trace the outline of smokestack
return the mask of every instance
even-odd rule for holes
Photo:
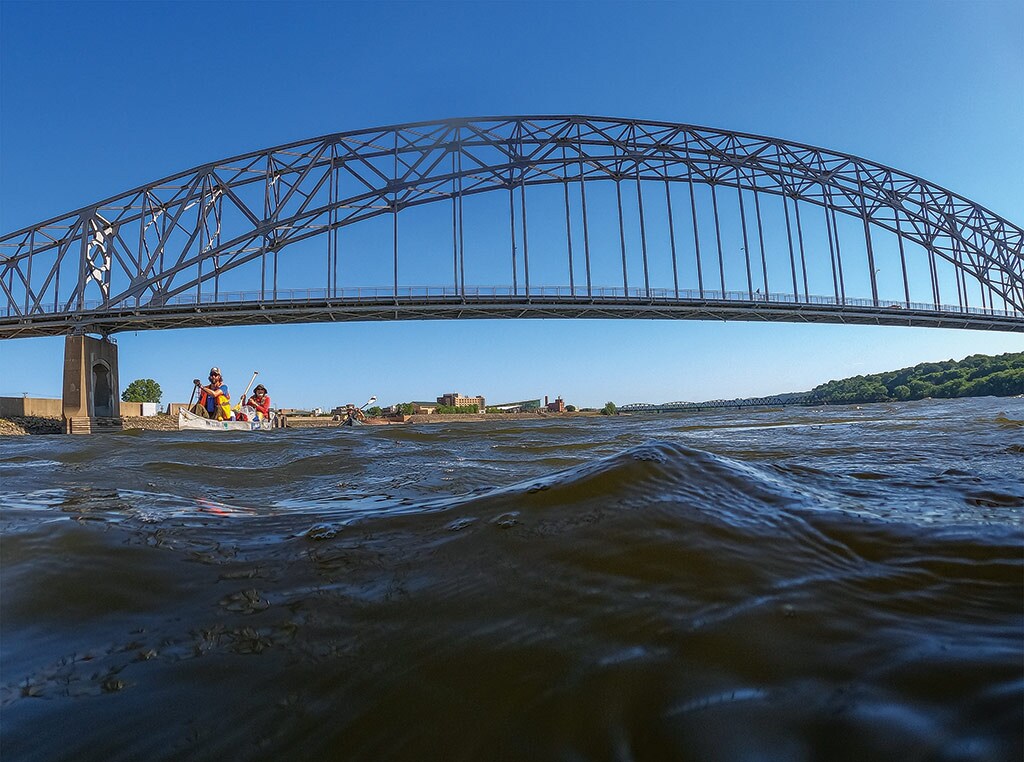
[[[549,403],[548,395],[545,395],[545,405],[546,407]]]

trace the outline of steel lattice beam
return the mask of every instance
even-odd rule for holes
[[[210,163],[0,237],[0,337],[24,335],[197,325],[174,301],[193,292],[203,302],[212,283],[214,306],[221,301],[220,277],[255,260],[267,262],[292,245],[379,217],[421,206],[449,202],[461,223],[461,200],[480,194],[524,189],[544,185],[616,183],[654,183],[701,185],[738,191],[741,208],[744,192],[780,198],[799,215],[798,203],[823,208],[830,226],[839,214],[863,221],[870,275],[870,307],[876,311],[895,306],[879,302],[870,230],[885,230],[951,264],[964,284],[956,319],[940,306],[911,318],[909,292],[903,313],[863,318],[888,324],[948,324],[1018,330],[1024,326],[1024,230],[981,206],[920,178],[849,155],[778,139],[687,125],[586,116],[513,116],[426,122],[338,133]],[[718,318],[807,320],[818,312],[805,288],[805,308],[736,307],[706,315]],[[277,291],[276,274],[273,289],[263,284],[253,309],[232,308],[238,322],[259,323],[270,313],[279,321],[294,313]],[[830,322],[860,321],[861,308],[837,305],[823,313]],[[982,287],[982,312],[967,305],[967,280]],[[400,299],[396,242],[393,303],[406,315],[412,306]],[[678,300],[675,312],[690,317],[706,314],[691,300]],[[985,310],[985,293],[999,298],[1007,310]],[[749,240],[745,240],[748,293],[753,301]],[[847,302],[839,259],[836,301]],[[335,315],[359,314],[361,305],[349,305]],[[494,315],[507,316],[502,300],[494,300]],[[794,294],[799,296],[797,265],[793,263]],[[339,193],[343,181],[356,192]]]

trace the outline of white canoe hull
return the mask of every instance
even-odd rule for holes
[[[218,421],[202,417],[182,409],[178,416],[178,430],[221,431],[263,431],[272,429],[274,425],[274,415],[268,420],[230,421]]]

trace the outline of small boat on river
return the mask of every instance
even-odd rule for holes
[[[247,413],[249,420],[216,420],[203,417],[183,409],[178,410],[178,430],[217,431],[266,431],[274,428],[276,415],[272,412],[270,419],[256,420],[255,411],[250,408],[242,408],[243,412]]]
[[[362,426],[367,425],[366,417],[363,411],[367,406],[372,404],[377,400],[377,396],[371,396],[364,405],[358,408],[353,404],[348,404],[345,411],[340,415],[341,421],[341,426],[346,427]],[[336,416],[335,420],[339,420]]]

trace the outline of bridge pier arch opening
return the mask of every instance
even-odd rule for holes
[[[62,406],[62,414],[65,434],[78,434],[121,429],[117,344],[108,338],[96,338],[82,334],[66,336],[65,347]]]
[[[113,408],[111,380],[111,368],[103,361],[97,361],[92,368],[92,417],[113,417]]]

